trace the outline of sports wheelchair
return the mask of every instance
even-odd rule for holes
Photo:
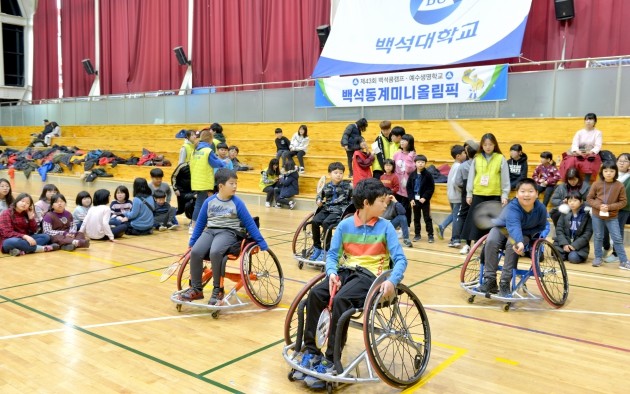
[[[292,249],[294,257],[297,261],[299,270],[303,268],[304,264],[319,268],[323,271],[325,267],[325,261],[314,261],[309,259],[313,252],[312,222],[315,215],[321,211],[322,207],[318,207],[316,211],[311,213],[305,217],[296,230],[292,242]],[[321,243],[324,253],[328,251],[325,248],[325,241],[329,235],[332,237],[332,233],[336,227],[338,223],[336,225],[329,228],[326,232],[322,232]],[[354,204],[350,204],[345,208],[340,220],[340,221],[355,213],[356,211]]]
[[[396,289],[396,295],[390,300],[383,299],[379,290],[380,286],[389,276],[392,271],[384,271],[374,282],[369,291],[363,308],[354,308],[347,311],[340,317],[336,327],[332,326],[330,330],[337,330],[334,347],[334,360],[335,374],[321,374],[300,366],[305,325],[305,311],[308,294],[314,286],[327,279],[325,273],[321,273],[309,281],[300,291],[292,303],[286,316],[284,328],[285,345],[283,349],[283,357],[292,369],[288,375],[289,380],[293,381],[293,372],[297,370],[325,381],[328,393],[341,384],[378,382],[382,380],[389,385],[398,388],[404,388],[416,384],[421,378],[429,362],[431,347],[430,329],[427,315],[418,297],[405,285],[399,284]],[[348,339],[347,332],[348,325],[360,329],[363,334],[363,343],[358,346],[347,346],[342,358],[341,353]],[[359,354],[353,358],[347,356],[350,350],[359,350]]]
[[[567,272],[561,255],[550,242],[543,238],[536,239],[526,247],[526,254],[531,255],[531,266],[527,269],[519,269],[518,266],[514,269],[510,285],[511,294],[505,297],[495,294],[479,292],[479,288],[484,282],[484,247],[489,234],[487,234],[476,242],[469,252],[461,269],[460,276],[461,287],[471,294],[467,301],[472,304],[477,295],[505,302],[503,309],[506,313],[514,302],[542,300],[540,296],[534,294],[527,288],[527,280],[533,275],[543,299],[554,308],[562,307],[568,298],[569,286]],[[499,264],[498,271],[502,270],[501,258],[505,255],[503,249],[499,253]]]
[[[171,301],[175,303],[177,310],[181,311],[182,305],[186,305],[205,308],[212,311],[212,317],[217,318],[220,312],[226,310],[249,305],[246,301],[242,300],[237,293],[243,286],[250,300],[259,307],[265,309],[270,309],[276,307],[282,299],[284,288],[284,280],[282,268],[278,259],[271,249],[262,252],[253,239],[248,237],[231,246],[224,258],[222,267],[221,280],[221,287],[224,287],[224,279],[226,278],[235,283],[234,287],[226,293],[223,299],[215,305],[209,305],[202,300],[192,301],[182,301],[177,297],[190,286],[190,249],[175,264],[180,264],[177,273],[177,291],[171,295]],[[201,283],[204,288],[213,278],[209,257],[205,257]],[[239,272],[226,272],[227,261],[239,261]],[[258,226],[258,218],[254,218]]]

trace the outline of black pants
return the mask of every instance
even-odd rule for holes
[[[330,328],[325,356],[329,361],[333,361],[335,339],[337,322],[343,313],[352,308],[362,308],[369,290],[375,279],[374,275],[368,271],[359,267],[356,271],[344,268],[339,269],[338,275],[342,285],[337,291],[333,301]],[[328,279],[324,279],[324,281],[312,288],[308,296],[307,300],[304,341],[304,349],[312,354],[320,354],[320,350],[316,347],[315,338],[317,324],[322,311],[327,307],[330,299],[329,284]]]
[[[477,228],[474,222],[474,216],[475,208],[481,203],[487,201],[501,201],[501,196],[489,196],[473,195],[472,200],[464,227],[461,237],[462,240],[473,241],[479,240],[482,237],[489,232],[489,229],[482,230]]]
[[[429,237],[433,237],[434,234],[432,218],[430,212],[430,200],[421,203],[417,200],[415,200],[415,204],[413,207],[414,218],[413,219],[415,236],[420,236],[421,232],[421,226],[420,222],[421,216],[424,216],[424,220],[426,228],[427,233]]]
[[[537,185],[536,188],[538,192],[539,193],[540,193],[544,192],[543,203],[543,204],[546,208],[552,196],[555,186],[546,186]]]
[[[411,207],[409,198],[396,194],[395,197],[398,202],[404,207],[405,211],[405,215],[407,219],[407,223],[410,225],[412,223],[411,218],[412,220],[412,209]]]
[[[351,178],[353,175],[353,170],[352,166],[353,160],[354,150],[348,150],[346,151],[348,167],[349,175]]]
[[[333,213],[326,211],[320,211],[313,217],[312,222],[312,229],[313,245],[317,248],[322,249],[320,226],[324,234],[328,233],[323,245],[325,250],[329,250],[332,233],[327,231],[327,230],[335,226],[340,222],[341,218],[341,214],[337,213]]]
[[[466,239],[462,235],[463,230],[469,211],[470,205],[466,201],[466,191],[464,186],[461,193],[462,197],[462,201],[459,210],[454,218],[452,232],[452,239],[460,241]],[[467,180],[464,180],[464,185],[466,184]]]
[[[266,193],[266,202],[271,203],[273,202],[274,198],[275,191],[275,187],[272,185],[268,185],[270,186],[266,186],[263,190],[264,193]]]
[[[300,167],[304,168],[304,161],[305,151],[297,150],[299,151],[287,151],[283,156],[283,166],[287,159],[292,159],[293,156],[297,156],[299,164]]]

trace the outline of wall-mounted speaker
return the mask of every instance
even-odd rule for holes
[[[320,49],[323,49],[331,30],[330,25],[322,25],[316,28],[316,29],[320,44]]]
[[[98,71],[95,70],[92,64],[90,59],[85,59],[81,61],[85,70],[88,75],[93,75],[98,74]]]
[[[556,19],[559,20],[567,20],[575,18],[574,4],[574,0],[554,0]]]
[[[174,52],[176,57],[179,64],[180,65],[184,66],[185,65],[190,65],[191,63],[187,58],[182,46],[178,46],[173,49]]]

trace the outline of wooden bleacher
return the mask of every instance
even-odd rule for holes
[[[569,148],[574,134],[583,124],[582,118],[563,118],[559,119],[475,119],[451,121],[437,120],[392,121],[393,125],[400,125],[415,138],[416,152],[427,155],[430,163],[439,166],[451,162],[450,147],[471,137],[477,142],[484,133],[491,132],[497,136],[501,150],[507,158],[511,144],[520,143],[527,154],[530,175],[539,163],[539,154],[543,151],[551,151],[556,159]],[[274,133],[275,127],[281,127],[286,137],[290,139],[301,123],[308,125],[311,142],[305,159],[306,173],[300,177],[300,198],[314,199],[314,191],[319,177],[325,174],[329,162],[338,161],[346,164],[346,156],[339,143],[343,131],[349,121],[340,122],[291,122],[222,124],[228,144],[238,146],[240,150],[239,159],[253,167],[253,171],[239,172],[239,191],[249,193],[260,193],[258,186],[261,171],[275,155]],[[84,150],[101,149],[108,150],[122,157],[141,156],[143,147],[163,156],[175,164],[182,141],[173,138],[180,129],[202,129],[208,124],[169,124],[165,125],[88,125],[62,126],[62,136],[53,139],[54,144],[79,147]],[[604,148],[616,154],[629,150],[627,132],[630,118],[601,118],[597,126],[604,134]],[[29,144],[32,138],[29,134],[41,132],[42,126],[12,126],[0,128],[0,134],[10,147],[21,150]],[[106,171],[122,181],[132,181],[137,177],[147,177],[151,167],[141,166],[119,165],[114,168],[106,167]],[[437,210],[448,210],[444,184],[438,184],[432,205]],[[364,136],[370,143],[379,134],[378,120],[371,120],[368,129]],[[174,167],[163,167],[166,180],[170,179]],[[83,171],[77,165],[67,176],[79,176]]]

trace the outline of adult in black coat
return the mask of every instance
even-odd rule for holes
[[[341,141],[341,145],[346,151],[348,163],[349,173],[349,177],[353,177],[352,167],[352,163],[354,152],[361,149],[360,147],[361,139],[361,133],[365,131],[368,125],[366,118],[362,118],[353,123],[348,125],[344,131]]]

